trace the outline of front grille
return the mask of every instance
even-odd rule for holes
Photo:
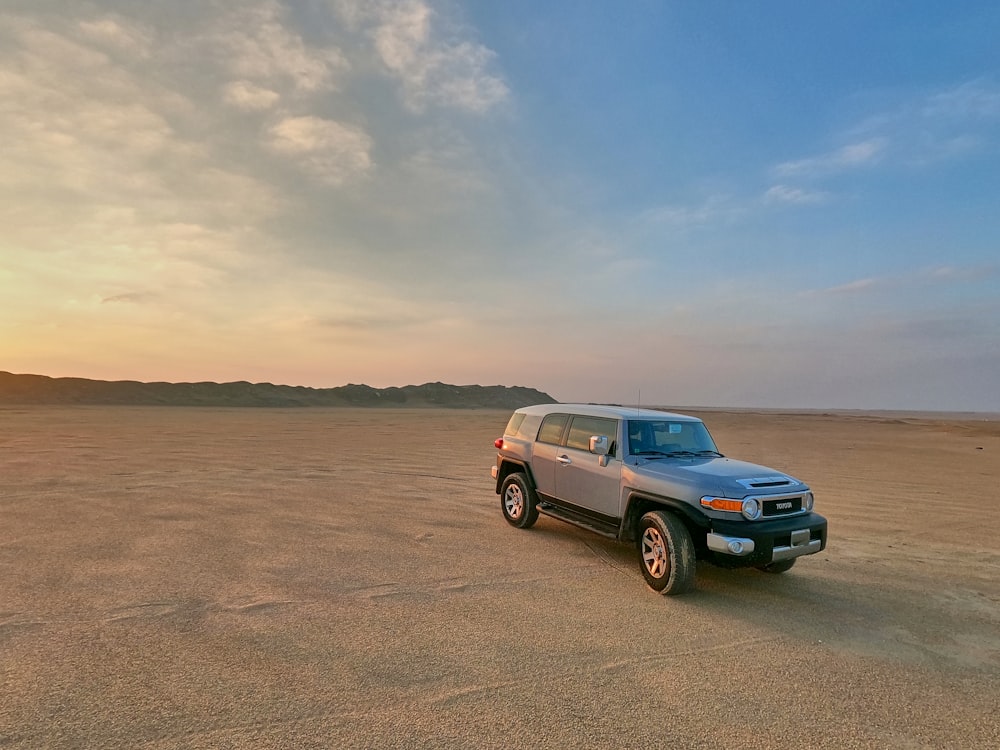
[[[781,516],[800,512],[802,509],[802,502],[803,498],[800,496],[784,497],[770,499],[762,499],[762,513],[763,517],[768,517]]]

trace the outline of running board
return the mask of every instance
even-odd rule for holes
[[[601,522],[571,510],[545,502],[541,502],[536,506],[539,513],[546,515],[612,539],[618,539],[618,528]]]

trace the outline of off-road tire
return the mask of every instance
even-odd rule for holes
[[[501,511],[506,521],[516,528],[527,529],[533,526],[538,519],[537,496],[522,472],[509,474],[504,480],[501,487],[500,496]]]
[[[775,574],[783,573],[792,568],[797,558],[792,558],[785,560],[771,563],[766,565],[758,566],[758,570],[766,573]]]
[[[677,595],[689,591],[693,586],[695,574],[695,550],[690,534],[684,524],[677,516],[665,511],[650,511],[640,518],[638,530],[638,546],[640,567],[644,577],[651,588],[665,595]]]

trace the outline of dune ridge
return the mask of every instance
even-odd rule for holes
[[[361,383],[329,388],[317,388],[242,381],[225,383],[207,382],[184,383],[96,380],[71,377],[54,378],[42,375],[12,373],[0,370],[0,405],[87,405],[289,407],[395,407],[482,408],[514,409],[529,404],[556,402],[547,394],[530,387],[494,385],[454,385],[438,382],[378,389]]]

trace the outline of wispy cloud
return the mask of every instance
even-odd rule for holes
[[[666,204],[646,210],[642,215],[644,221],[654,225],[680,229],[687,229],[716,224],[728,224],[747,214],[748,208],[739,200],[728,194],[721,194],[704,198],[700,203],[686,204]]]
[[[827,153],[798,160],[786,162],[776,165],[773,170],[774,174],[780,177],[808,177],[825,176],[868,166],[878,162],[882,157],[888,145],[888,139],[879,137],[846,145]]]
[[[156,295],[148,292],[127,292],[108,296],[101,299],[101,304],[107,304],[130,303],[135,304],[142,303],[148,300],[155,298]]]
[[[1000,275],[1000,265],[992,264],[965,267],[941,266],[924,269],[915,274],[916,278],[931,281],[944,281],[971,282],[985,280]]]
[[[794,187],[782,184],[772,186],[763,195],[764,203],[779,204],[810,205],[824,204],[830,200],[830,196],[827,192]]]
[[[1000,274],[1000,266],[993,265],[967,267],[939,266],[916,269],[892,275],[865,277],[830,287],[802,292],[804,296],[835,296],[879,292],[892,288],[923,286],[942,286],[983,281]]]
[[[967,119],[1000,119],[1000,88],[983,79],[962,83],[949,89],[929,94],[919,109],[922,116],[929,118]]]
[[[886,280],[872,277],[867,277],[820,290],[816,290],[806,294],[836,295],[851,294],[873,290],[877,287],[885,285]]]
[[[892,163],[908,167],[925,168],[936,164],[965,158],[992,149],[1000,148],[996,127],[1000,117],[1000,85],[986,77],[924,92],[899,103],[894,107],[873,113],[850,130],[850,137],[865,139],[892,139]]]

